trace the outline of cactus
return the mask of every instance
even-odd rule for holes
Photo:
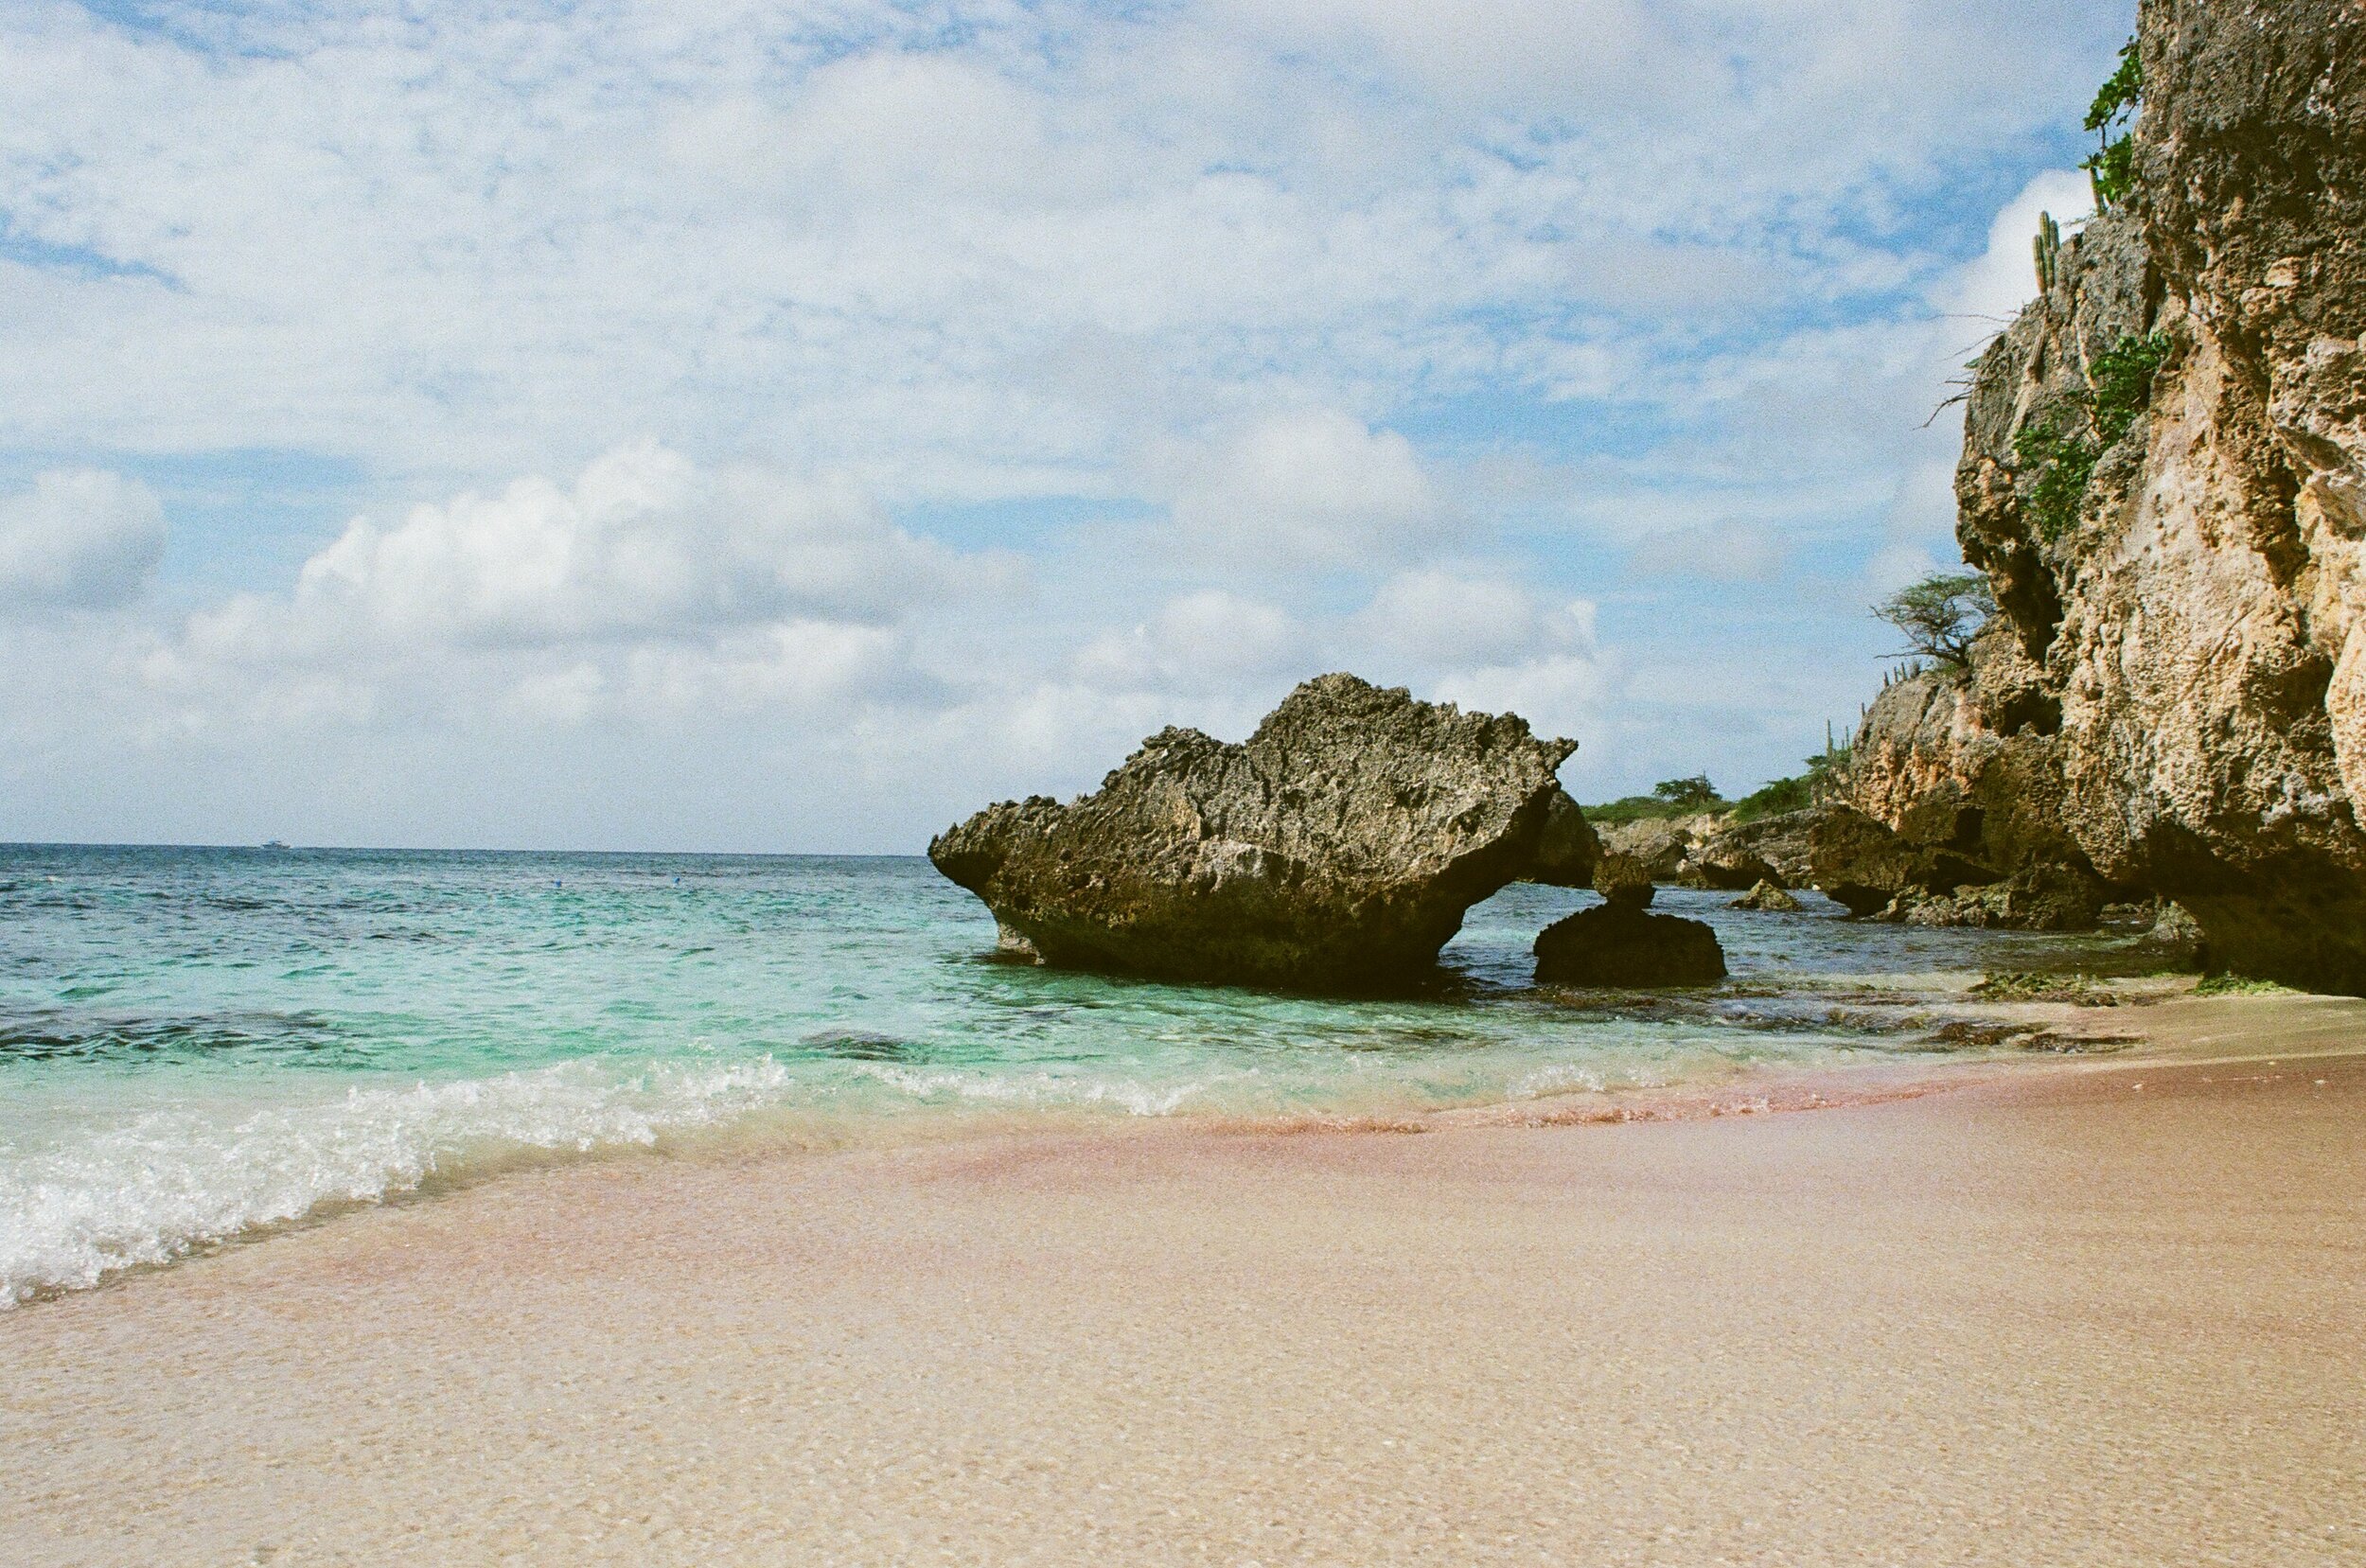
[[[2052,292],[2059,274],[2058,261],[2061,245],[2060,227],[2051,214],[2041,212],[2039,230],[2034,241],[2034,251],[2038,279],[2041,292]]]

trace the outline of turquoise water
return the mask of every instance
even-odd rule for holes
[[[247,1233],[520,1161],[630,1151],[722,1132],[817,1146],[992,1119],[1362,1115],[1664,1086],[1770,1069],[1892,1060],[1935,1049],[1938,1036],[1912,1004],[1962,969],[2042,966],[2074,952],[2061,939],[1895,928],[1728,911],[1725,895],[1662,893],[1661,907],[1715,922],[1737,975],[1724,989],[1658,997],[1555,997],[1531,989],[1527,947],[1536,930],[1592,896],[1521,886],[1474,909],[1431,995],[1351,1002],[1059,974],[991,961],[995,926],[981,907],[917,859],[13,847],[0,850],[0,1305]]]

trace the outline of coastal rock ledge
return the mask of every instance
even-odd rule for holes
[[[1065,804],[1041,797],[992,806],[935,838],[928,856],[944,875],[980,897],[1002,926],[1005,949],[1048,964],[1178,979],[1332,990],[1395,990],[1426,976],[1470,906],[1538,870],[1541,859],[1564,862],[1592,843],[1555,776],[1576,743],[1536,737],[1520,717],[1467,714],[1337,673],[1302,683],[1240,745],[1174,727],[1154,735],[1091,795]]]

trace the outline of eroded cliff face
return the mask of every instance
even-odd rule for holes
[[[1895,827],[1950,802],[1984,814],[1974,826],[1988,857],[2072,863],[2112,885],[2175,897],[2201,921],[2214,964],[2312,986],[2366,993],[2366,0],[2145,0],[2139,36],[2145,84],[2131,198],[2062,246],[2052,285],[1977,361],[1958,482],[1959,535],[1968,560],[1990,574],[2003,613],[1958,682],[1931,678],[1886,692],[1859,738],[1856,804]],[[2132,387],[2136,412],[2121,431],[2104,414]]]

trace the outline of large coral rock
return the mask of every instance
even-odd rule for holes
[[[1894,898],[1886,916],[1923,925],[2058,930],[2092,928],[2110,891],[2065,823],[2063,783],[2054,742],[2025,718],[2018,731],[2004,732],[2026,697],[2024,685],[2032,671],[2000,627],[1982,641],[1969,672],[1931,672],[1890,685],[1870,708],[1852,752],[1847,797],[1865,816],[1892,830],[1899,846],[1946,872],[1935,878],[1918,870],[1887,887]],[[1878,881],[1852,905],[1883,890]]]
[[[928,848],[937,869],[988,904],[1009,941],[1023,942],[1045,963],[1172,978],[1328,989],[1395,988],[1426,975],[1470,906],[1534,871],[1561,790],[1554,774],[1575,743],[1534,737],[1524,720],[1431,705],[1342,674],[1303,683],[1239,746],[1182,728],[1161,731],[1104,780],[1101,791],[1065,805],[1044,798],[994,806],[942,835]]]
[[[1595,829],[1573,800],[1557,791],[1549,805],[1534,862],[1524,880],[1548,885],[1581,888],[1589,885],[1602,849]]]
[[[1761,881],[1729,906],[1735,909],[1760,912],[1793,913],[1802,912],[1805,907],[1788,890],[1771,881]]]
[[[1639,910],[1648,907],[1655,896],[1656,889],[1651,868],[1641,859],[1633,855],[1612,852],[1600,856],[1593,872],[1592,887],[1610,906]]]
[[[1971,680],[1950,694],[1926,689],[1928,733],[1952,730],[1951,745],[1860,755],[1888,774],[1857,802],[1899,830],[1923,801],[1990,814],[2015,795],[2026,805],[2006,838],[2061,837],[2103,883],[2177,899],[2200,924],[2211,963],[2314,987],[2366,993],[2366,6],[2353,0],[2143,0],[2138,31],[2145,86],[2131,197],[2065,245],[2049,287],[1978,361],[1968,402],[1957,532],[1968,560],[1988,573],[2004,615],[1975,653]],[[2078,431],[2105,355],[2148,338],[2167,350],[2145,410],[2102,450],[2075,516],[2048,515],[2022,438],[2052,424]],[[1976,858],[1995,861],[1994,826],[1984,820]],[[2011,771],[2018,786],[1979,783],[1994,767]]]

